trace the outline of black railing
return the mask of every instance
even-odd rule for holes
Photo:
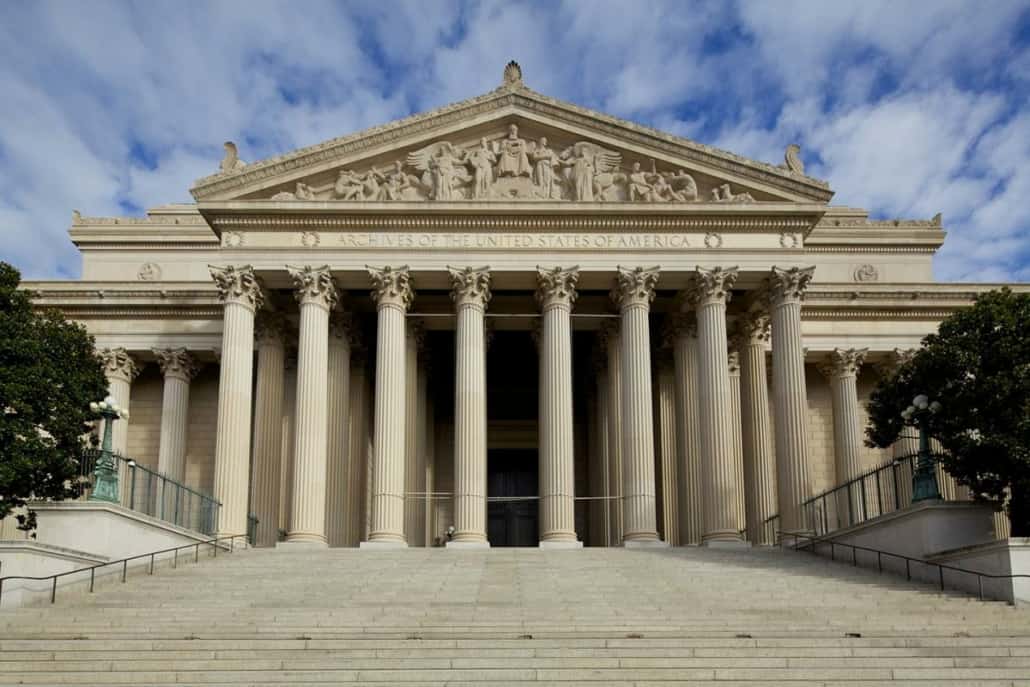
[[[985,596],[983,583],[985,579],[1030,579],[1029,574],[991,574],[925,560],[900,554],[837,541],[828,537],[816,537],[794,533],[777,532],[781,542],[785,539],[794,540],[790,547],[797,551],[807,551],[819,555],[818,547],[828,548],[831,560],[838,561],[837,550],[842,549],[850,552],[850,563],[854,566],[870,567],[874,556],[878,572],[901,572],[901,565],[894,569],[888,564],[893,561],[903,562],[906,579],[910,581],[914,579],[938,585],[942,592],[946,590],[946,579],[945,572],[976,578],[978,599],[984,600]],[[952,579],[952,589],[958,591],[970,591],[954,584],[956,579]],[[860,560],[859,551],[867,555],[865,560]],[[934,571],[929,575],[920,576],[919,572]]]
[[[870,471],[832,489],[823,492],[803,502],[802,509],[808,527],[818,535],[824,535],[830,532],[856,525],[889,512],[900,510],[911,504],[912,494],[912,480],[918,457],[913,455],[900,458]]]
[[[217,557],[219,547],[225,549],[230,553],[234,552],[236,539],[246,540],[246,535],[228,535],[207,540],[138,555],[52,575],[39,577],[14,575],[0,578],[0,604],[2,604],[4,584],[9,580],[51,581],[50,592],[50,602],[55,604],[58,579],[66,576],[89,573],[89,594],[94,592],[97,569],[121,565],[121,583],[126,582],[130,562],[149,558],[148,575],[153,574],[157,557],[166,554],[171,554],[171,565],[173,569],[178,567],[179,552],[193,549],[195,563],[199,562],[201,546],[209,547],[210,556]],[[229,542],[227,546],[219,542]]]

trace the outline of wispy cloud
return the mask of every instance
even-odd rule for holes
[[[942,211],[951,234],[935,265],[941,279],[997,280],[1030,279],[1030,171],[1030,114],[1026,111],[1030,77],[1030,4],[1005,0],[984,4],[952,1],[782,2],[511,2],[243,2],[191,3],[187,12],[179,2],[48,2],[10,4],[0,32],[0,220],[0,257],[13,261],[31,277],[76,276],[79,260],[66,235],[70,213],[111,214],[184,199],[193,180],[216,169],[223,139],[238,140],[246,159],[260,159],[495,88],[501,67],[511,57],[521,62],[530,85],[537,90],[764,160],[777,162],[787,142],[800,141],[811,172],[829,180],[840,203],[865,206],[878,216],[929,216]]]

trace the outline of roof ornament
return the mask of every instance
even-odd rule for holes
[[[504,68],[502,86],[510,88],[519,88],[524,87],[522,71],[520,65],[515,60],[510,60]]]
[[[236,145],[231,140],[224,143],[225,154],[220,163],[219,168],[221,173],[226,173],[235,171],[245,166],[245,163],[239,159]]]
[[[785,153],[785,167],[791,172],[804,175],[804,164],[800,157],[800,145],[793,143],[787,146]]]

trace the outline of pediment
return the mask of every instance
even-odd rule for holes
[[[345,204],[522,201],[589,203],[826,203],[832,195],[827,185],[788,167],[757,162],[537,94],[518,83],[454,105],[256,163],[223,162],[224,172],[199,180],[191,191],[198,201],[320,201]]]

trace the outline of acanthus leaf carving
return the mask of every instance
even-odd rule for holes
[[[538,288],[535,295],[543,310],[554,304],[566,305],[571,308],[577,297],[576,287],[579,277],[579,270],[578,266],[568,268],[556,267],[549,269],[538,266]]]
[[[738,319],[735,326],[734,339],[738,348],[748,345],[760,345],[769,341],[771,333],[771,321],[769,315],[764,312],[752,310],[746,313]]]
[[[795,267],[784,269],[773,266],[767,282],[767,293],[771,306],[786,302],[803,300],[804,294],[813,277],[815,266],[805,268]]]
[[[103,365],[105,376],[118,378],[128,382],[132,381],[139,375],[141,368],[125,348],[121,347],[101,349],[97,353]]]
[[[726,268],[718,266],[708,269],[697,266],[695,273],[695,277],[692,287],[692,299],[698,307],[713,302],[729,302],[732,289],[739,275],[739,268],[735,266]]]
[[[451,297],[458,306],[469,304],[484,307],[489,301],[491,297],[489,268],[485,266],[480,268],[466,267],[458,268],[447,266],[451,279],[452,286]]]
[[[173,377],[188,381],[192,380],[199,371],[201,366],[193,355],[184,347],[170,349],[154,349],[153,352],[156,357],[160,370],[165,377]]]
[[[821,372],[829,378],[841,378],[857,375],[868,353],[869,348],[855,349],[847,349],[835,348],[829,355],[827,359],[818,366]]]
[[[619,309],[638,305],[648,306],[655,297],[655,291],[659,278],[660,270],[658,266],[648,268],[640,267],[629,268],[617,266],[615,285],[610,294],[613,301]]]
[[[300,266],[293,266],[287,265],[286,268],[292,279],[296,288],[295,298],[302,304],[314,303],[331,310],[335,307],[339,300],[339,295],[335,280],[328,265],[317,267],[308,265]]]
[[[379,306],[385,306],[390,305],[401,308],[406,311],[412,304],[414,297],[412,281],[408,266],[393,267],[389,266],[378,268],[365,265],[372,283],[372,299]]]
[[[255,339],[259,344],[270,343],[275,343],[281,345],[285,344],[289,328],[286,318],[281,313],[268,311],[259,311],[255,318]]]
[[[220,299],[226,303],[238,303],[249,307],[254,310],[259,310],[263,306],[265,299],[262,283],[255,273],[251,265],[233,265],[221,266],[209,265],[209,270],[218,290]]]

